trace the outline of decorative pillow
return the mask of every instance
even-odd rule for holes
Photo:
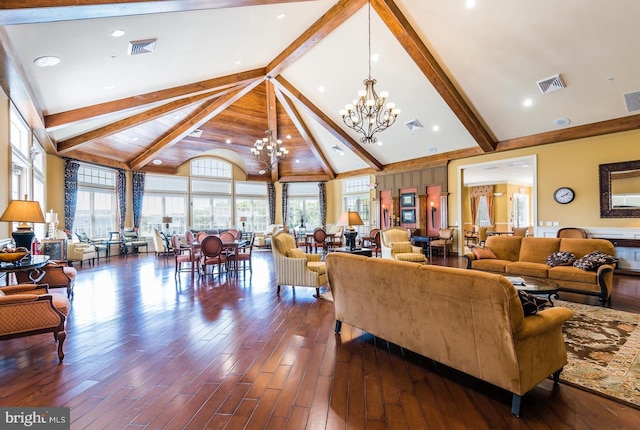
[[[475,247],[471,249],[473,253],[477,259],[496,259],[497,257],[490,249],[486,248],[479,247]]]
[[[0,297],[5,295],[3,291],[1,289],[0,292]]]
[[[286,256],[292,258],[306,258],[306,256],[304,252],[300,249],[296,248],[293,248],[288,250]]]
[[[603,253],[598,250],[596,250],[575,261],[572,266],[588,271],[597,271],[599,267],[605,264],[615,264],[620,260],[610,255]]]
[[[569,266],[573,264],[576,259],[574,254],[570,252],[566,251],[558,252],[552,254],[547,257],[546,262],[547,265],[552,267],[561,266]]]
[[[408,241],[404,242],[392,242],[391,245],[392,251],[394,254],[397,253],[411,253],[412,251],[412,247],[411,242]]]
[[[546,308],[551,307],[551,303],[546,299],[538,297],[532,294],[528,293],[524,291],[518,290],[518,295],[520,300],[522,304],[524,315],[525,317],[536,314],[537,312]]]

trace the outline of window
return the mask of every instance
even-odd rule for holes
[[[363,226],[354,226],[359,234],[367,234],[371,229],[371,215],[370,194],[369,185],[370,181],[368,176],[364,176],[343,180],[343,213],[349,210],[358,212],[364,224]]]
[[[74,226],[74,232],[84,233],[93,238],[103,238],[108,237],[108,233],[116,229],[117,212],[115,182],[115,172],[109,169],[81,164],[78,173],[78,195]]]
[[[210,158],[200,158],[195,160],[191,161],[191,175],[194,176],[220,177],[221,178],[232,178],[232,167],[230,163],[221,160]]]
[[[192,199],[192,228],[196,230],[203,230],[216,228],[229,228],[231,225],[231,197],[216,196],[194,196]]]
[[[182,234],[187,230],[188,219],[187,215],[188,179],[185,177],[178,177],[147,174],[145,177],[145,191],[143,201],[141,227],[141,235],[151,235],[153,229],[155,228],[161,231],[168,231],[174,233]],[[170,217],[171,221],[168,227],[161,221],[166,217]]]
[[[302,225],[308,230],[312,230],[317,227],[321,227],[320,220],[319,188],[317,183],[290,183],[288,186],[288,198],[287,221],[290,228],[296,227]]]
[[[243,182],[239,181],[235,183],[235,208],[236,226],[244,231],[265,231],[268,224],[268,201],[266,197],[267,192],[265,183],[261,182]],[[243,221],[244,217],[247,220]]]

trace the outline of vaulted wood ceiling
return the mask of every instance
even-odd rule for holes
[[[61,0],[7,1],[0,4],[0,65],[0,82],[48,152],[103,165],[151,172],[172,173],[186,160],[204,154],[214,154],[235,162],[254,180],[314,181],[365,173],[383,173],[442,164],[451,159],[639,128],[640,116],[625,110],[622,93],[640,89],[640,65],[634,56],[624,56],[624,48],[635,49],[622,28],[626,19],[640,14],[640,6],[630,3],[618,8],[587,7],[575,0],[559,6],[551,0],[534,5],[515,5],[505,0],[467,10],[462,3],[430,0],[372,0],[371,43],[367,38],[367,0],[287,1],[232,0],[212,3],[199,0],[143,2],[139,1]],[[361,145],[357,135],[343,125],[337,111],[356,94],[367,72],[367,42],[382,59],[371,65],[373,75],[403,111],[397,124],[383,133],[383,147]],[[275,130],[291,154],[269,174],[259,174],[265,167],[248,152],[256,139],[264,136],[265,130]],[[563,93],[540,95],[533,79],[560,72],[567,84]],[[123,55],[127,41],[158,37],[156,52],[135,56]],[[62,60],[59,66],[40,70],[32,61],[42,55],[58,55]],[[596,20],[602,28],[596,41],[584,36]],[[563,17],[545,17],[538,12],[546,6],[567,14]],[[408,130],[403,123],[417,118],[425,126],[423,130]],[[106,31],[123,28],[128,38],[117,42]],[[534,106],[528,113],[519,107],[521,97],[532,97]],[[559,128],[552,121],[559,116],[571,117],[571,126]],[[277,23],[271,18],[280,13],[287,15],[286,24]],[[106,81],[116,83],[114,93],[104,91]],[[200,136],[191,135],[195,129],[203,130]],[[572,49],[554,49],[553,43]]]

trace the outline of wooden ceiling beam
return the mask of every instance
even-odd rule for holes
[[[162,90],[103,103],[45,116],[45,123],[48,130],[75,122],[138,107],[179,97],[190,96],[205,91],[218,91],[250,83],[265,76],[265,72],[263,68],[248,71]]]
[[[173,12],[255,6],[270,4],[295,3],[302,0],[219,0],[215,1],[205,0],[166,0],[160,1],[138,0],[5,0],[0,5],[0,25],[8,25],[49,22],[83,19],[89,19]]]
[[[274,77],[278,75],[282,70],[289,66],[324,39],[328,35],[347,20],[363,6],[367,3],[367,0],[340,0],[335,5],[313,24],[281,53],[267,65],[266,70],[267,76]]]
[[[276,104],[276,97],[274,87],[272,83],[268,80],[265,81],[266,89],[267,122],[268,128],[273,134],[273,138],[276,139],[278,138],[278,126]],[[275,163],[271,168],[271,180],[274,182],[278,181],[279,175],[279,163]]]
[[[328,181],[331,179],[326,175],[298,175],[294,176],[284,176],[280,178],[280,182],[317,182]]]
[[[261,83],[263,79],[257,79],[240,89],[204,104],[201,110],[192,114],[177,126],[172,129],[155,143],[141,154],[129,163],[129,168],[133,170],[139,169],[148,163],[164,150],[174,145],[190,133],[193,129],[198,127],[217,115]]]
[[[305,142],[314,155],[316,159],[320,161],[321,167],[330,179],[335,179],[335,174],[323,152],[307,127],[299,113],[287,97],[280,91],[276,88],[276,96],[280,102]]]
[[[65,155],[65,157],[84,162],[94,164],[101,166],[108,167],[116,169],[122,169],[129,170],[129,165],[125,162],[116,160],[98,155],[95,153],[91,153],[80,151],[73,151]]]
[[[371,0],[371,5],[411,58],[472,136],[484,152],[493,152],[496,148],[497,144],[483,124],[467,103],[448,77],[442,68],[397,6],[393,0]]]
[[[63,154],[80,146],[100,138],[118,133],[131,128],[136,127],[163,116],[208,98],[218,97],[232,91],[228,89],[220,93],[213,94],[209,93],[205,93],[173,101],[166,104],[115,122],[105,126],[57,143],[58,154]]]
[[[368,165],[376,171],[383,171],[383,165],[369,153],[358,143],[353,139],[324,113],[282,76],[278,76],[272,80],[277,85],[278,89],[288,96],[291,100],[298,100],[311,116],[332,135],[363,160]]]

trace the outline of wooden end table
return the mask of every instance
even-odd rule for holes
[[[547,280],[526,276],[504,276],[513,284],[516,289],[532,294],[541,295],[547,295],[547,297],[552,306],[555,306],[550,296],[554,295],[557,299],[559,287],[556,283]]]

